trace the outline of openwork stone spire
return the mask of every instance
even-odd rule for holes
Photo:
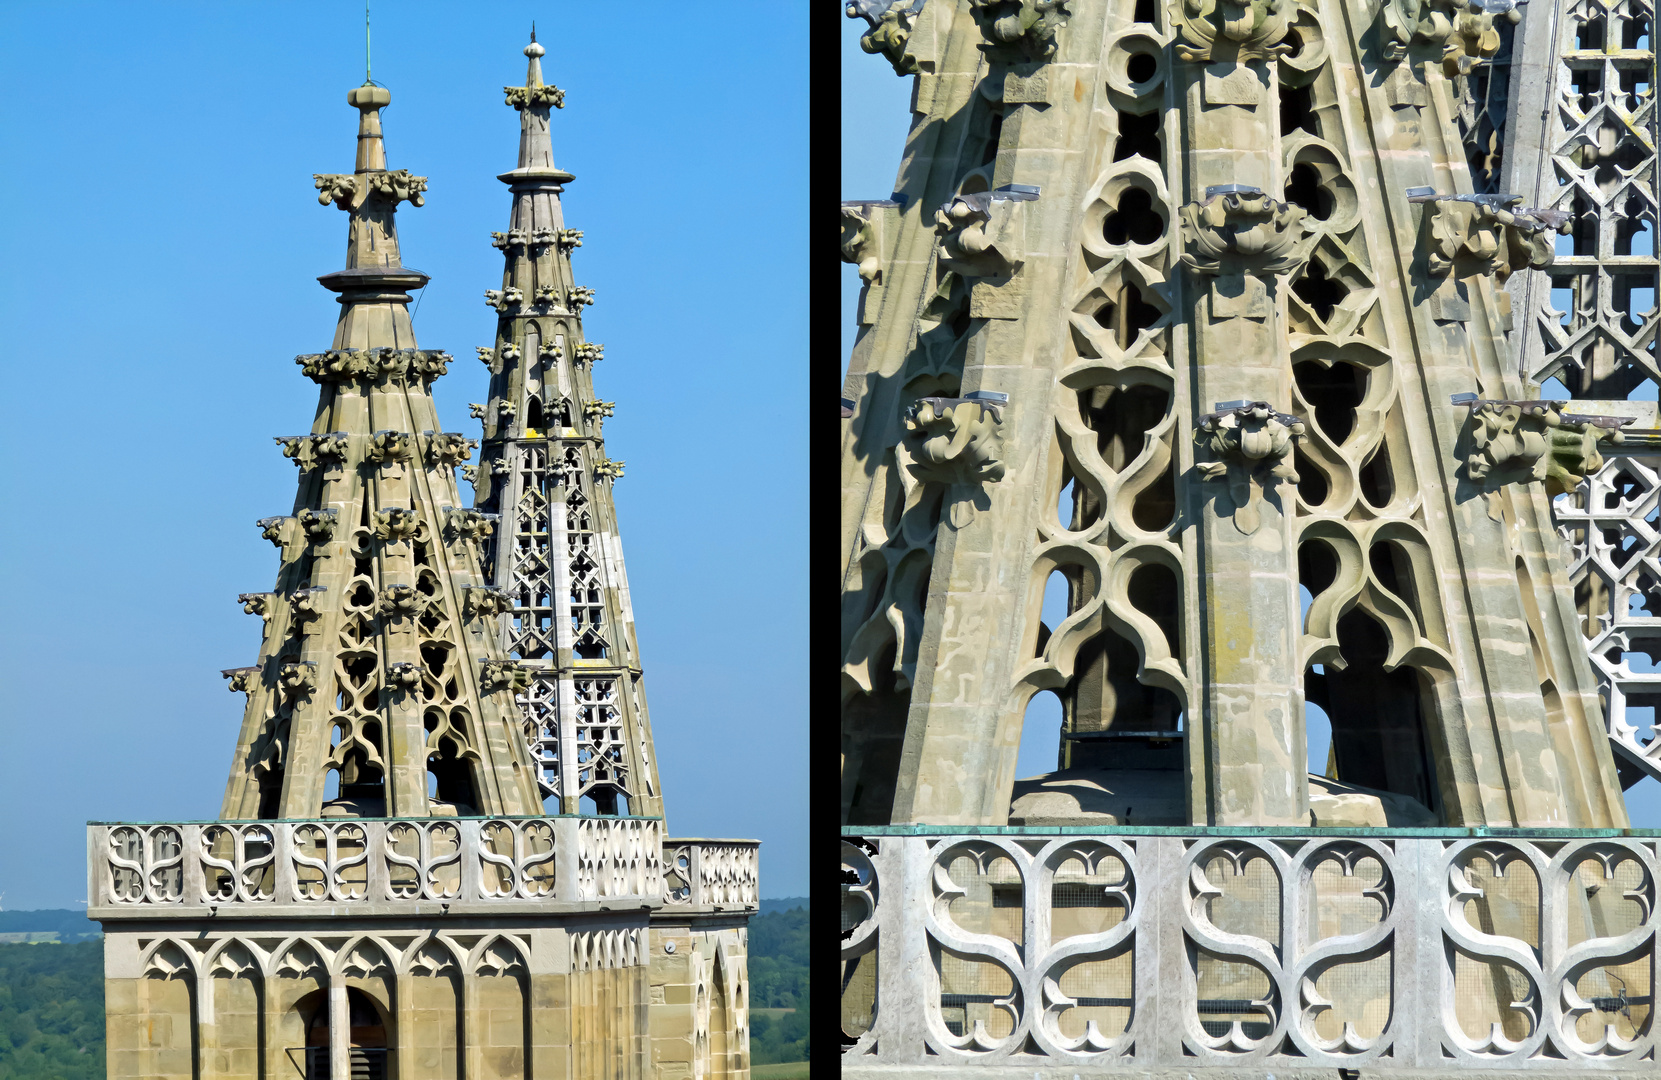
[[[584,339],[580,314],[595,294],[573,280],[570,253],[582,243],[582,232],[565,228],[559,195],[573,175],[554,166],[549,134],[550,109],[563,107],[564,92],[543,82],[540,61],[545,49],[532,40],[525,86],[503,88],[522,121],[517,169],[500,175],[513,194],[509,231],[492,235],[506,259],[502,287],[484,295],[500,316],[495,345],[477,350],[491,372],[489,402],[473,411],[483,421],[484,441],[475,481],[476,506],[501,515],[501,529],[485,543],[487,574],[514,606],[500,622],[500,644],[532,672],[520,695],[526,744],[537,763],[542,796],[559,812],[662,814],[631,609],[612,499],[612,484],[623,475],[623,462],[607,459],[601,435],[614,403],[596,400],[591,373],[604,348]]]
[[[365,84],[347,95],[360,114],[355,173],[315,176],[320,200],[350,213],[346,268],[318,279],[340,295],[341,312],[331,350],[295,360],[322,389],[311,433],[276,439],[301,472],[294,511],[258,523],[283,559],[274,592],[242,595],[245,611],[263,617],[266,632],[256,665],[226,672],[233,689],[248,693],[247,709],[222,809],[226,819],[535,814],[541,806],[511,693],[519,674],[498,649],[490,620],[499,608],[481,573],[478,541],[492,531],[490,518],[461,506],[453,470],[470,455],[471,439],[440,432],[429,385],[447,369],[448,353],[418,349],[410,322],[408,290],[423,287],[429,277],[401,264],[394,217],[400,201],[421,205],[426,179],[386,168],[379,113],[391,100],[386,88]]]

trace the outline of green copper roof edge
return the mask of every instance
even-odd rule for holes
[[[1062,836],[1169,836],[1198,838],[1215,837],[1350,837],[1462,839],[1488,837],[1562,840],[1612,838],[1661,839],[1661,829],[1589,829],[1506,827],[1384,827],[1202,826],[952,826],[918,824],[864,827],[844,826],[841,830],[843,837]]]

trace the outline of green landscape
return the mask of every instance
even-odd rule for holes
[[[96,926],[75,910],[0,912],[0,985],[0,1076],[8,1080],[102,1080],[105,1074],[102,949]],[[808,1051],[807,898],[762,901],[761,912],[750,922],[748,963],[751,991],[751,1057],[756,1080],[806,1080]]]

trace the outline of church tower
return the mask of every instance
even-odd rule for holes
[[[542,1078],[746,1077],[748,1071],[745,923],[757,905],[756,842],[665,839],[607,483],[620,467],[601,454],[589,382],[550,362],[547,375],[577,415],[558,426],[546,485],[563,503],[553,535],[564,558],[550,576],[517,591],[492,583],[498,548],[528,530],[461,502],[455,475],[477,443],[439,428],[430,391],[451,356],[417,346],[408,305],[429,277],[402,264],[395,221],[400,203],[423,204],[427,178],[388,168],[380,118],[392,95],[367,81],[346,96],[359,115],[355,171],[314,177],[319,200],[349,213],[346,267],[318,279],[342,305],[331,348],[295,361],[321,389],[310,432],[275,439],[300,472],[293,511],[258,522],[281,559],[274,589],[238,598],[265,628],[257,663],[223,673],[247,703],[218,822],[89,824],[89,916],[105,925],[108,1058],[111,1078]],[[507,91],[524,108],[527,154],[508,179],[537,243],[544,235],[560,256],[509,280],[499,301],[524,288],[527,310],[560,290],[545,336],[513,337],[541,356],[544,341],[589,356],[569,307],[592,294],[571,284],[557,199],[561,175],[547,155],[547,107],[560,93],[541,84],[534,55],[529,85]],[[541,649],[503,630],[516,597],[536,605]],[[549,685],[558,720],[527,728],[523,707]],[[511,430],[527,444],[547,426],[538,418]],[[495,441],[486,461],[523,461]]]

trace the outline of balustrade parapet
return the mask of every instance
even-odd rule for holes
[[[681,910],[722,911],[753,913],[759,909],[759,840],[700,838],[672,838],[664,841],[665,915]]]
[[[1080,1066],[1157,1077],[1543,1075],[1565,1078],[1655,1075],[1661,1042],[1654,1009],[1661,970],[1661,830],[1498,828],[1355,829],[1276,827],[992,827],[903,825],[842,829],[842,1073],[853,1078],[947,1072],[992,1077],[1069,1075]]]
[[[529,817],[452,817],[417,819],[323,818],[302,821],[88,822],[88,916],[96,920],[118,919],[358,916],[503,915],[655,909],[664,906],[663,831],[661,818],[556,816]]]

